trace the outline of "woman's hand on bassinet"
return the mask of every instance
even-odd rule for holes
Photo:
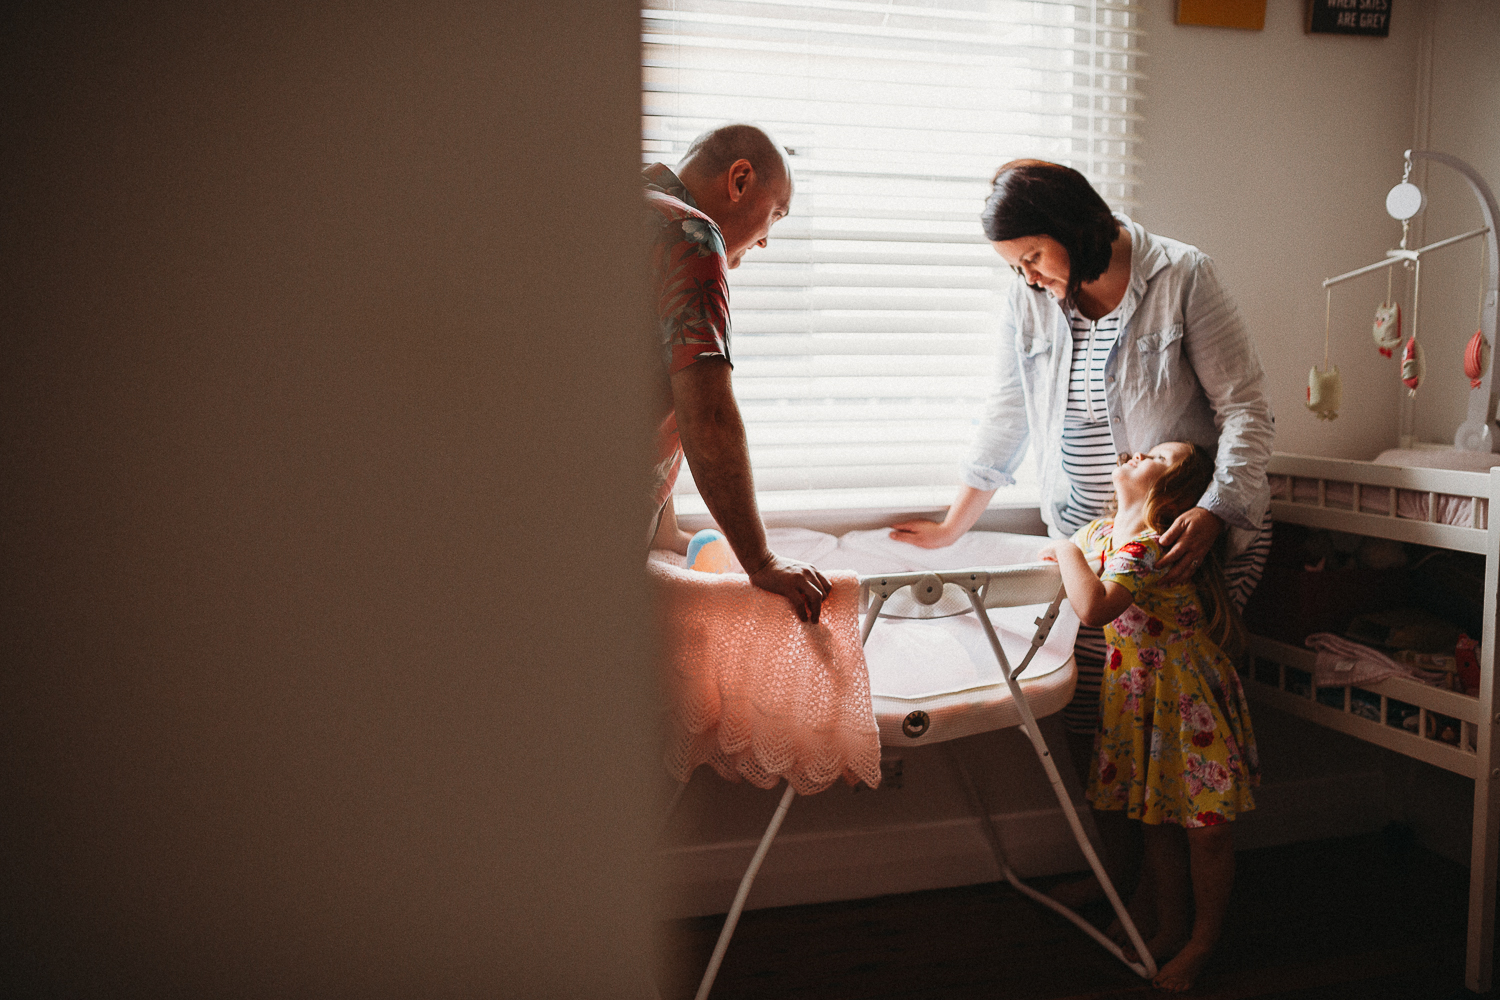
[[[1038,551],[1037,558],[1040,561],[1054,563],[1058,563],[1056,544],[1049,542],[1041,547]]]
[[[788,600],[799,619],[805,622],[818,623],[822,603],[831,590],[831,582],[812,565],[772,554],[768,562],[750,575],[751,582],[759,588],[782,596]]]
[[[915,519],[892,525],[889,535],[891,539],[905,542],[920,547],[929,549],[945,547],[951,544],[965,532],[960,531],[954,532],[948,525],[924,519]]]

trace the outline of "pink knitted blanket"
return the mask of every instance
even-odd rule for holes
[[[859,638],[857,575],[847,572],[828,573],[834,589],[823,604],[819,625],[800,623],[784,598],[756,589],[743,574],[699,574],[654,557],[646,564],[655,592],[667,713],[665,763],[671,776],[685,783],[698,765],[707,763],[721,776],[771,789],[783,777],[801,795],[822,791],[838,779],[878,786],[880,747],[865,659]]]

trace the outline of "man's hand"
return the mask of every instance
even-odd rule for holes
[[[805,622],[818,623],[822,603],[831,591],[831,584],[825,576],[811,565],[772,554],[768,562],[750,575],[751,582],[759,588],[785,597],[791,604],[799,619]]]
[[[1224,521],[1206,508],[1193,507],[1179,516],[1161,537],[1160,542],[1167,550],[1156,565],[1163,568],[1172,567],[1160,580],[1164,585],[1174,585],[1191,579],[1224,528]]]

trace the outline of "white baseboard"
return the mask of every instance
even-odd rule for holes
[[[847,828],[788,835],[775,840],[749,897],[747,909],[828,902],[997,881],[1000,875],[977,816],[867,828]],[[1384,780],[1379,770],[1282,782],[1257,791],[1257,809],[1236,823],[1236,848],[1251,849],[1299,841],[1360,834],[1378,830],[1390,817],[1383,798]],[[669,919],[726,912],[757,844],[754,840],[672,847],[659,853],[662,890],[659,914]],[[1087,866],[1059,807],[993,816],[1013,869],[1024,878],[1080,871]]]

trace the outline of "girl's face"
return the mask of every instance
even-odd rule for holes
[[[1066,249],[1054,238],[1042,234],[1001,241],[991,241],[1001,258],[1032,287],[1050,293],[1055,300],[1061,301],[1066,298],[1070,269],[1070,259]]]
[[[1113,471],[1112,478],[1121,506],[1144,499],[1151,489],[1169,470],[1187,459],[1191,452],[1191,446],[1182,442],[1168,442],[1159,445],[1147,452],[1121,456],[1120,462]]]

